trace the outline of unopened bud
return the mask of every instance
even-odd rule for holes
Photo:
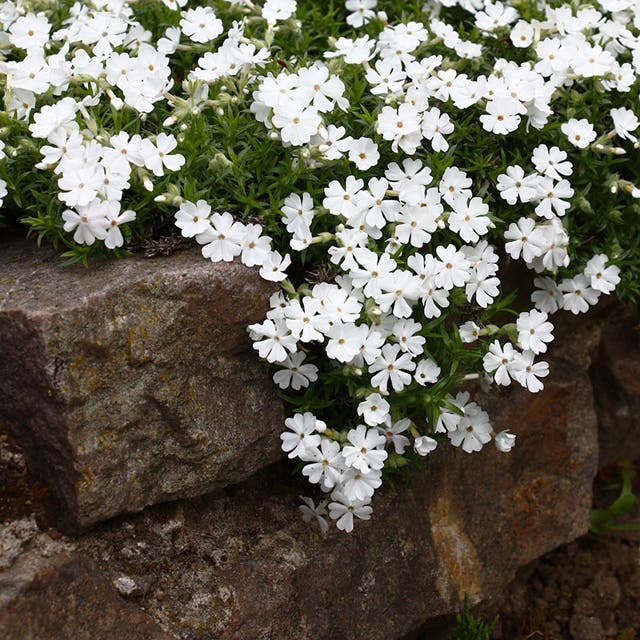
[[[509,432],[509,430],[503,430],[496,435],[494,440],[496,448],[501,452],[506,453],[510,451],[514,447],[516,439],[516,435]]]

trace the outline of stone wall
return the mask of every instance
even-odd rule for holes
[[[444,446],[425,459],[424,468],[377,492],[372,521],[359,523],[351,536],[332,529],[326,536],[297,517],[297,494],[309,492],[307,482],[292,476],[278,449],[283,410],[264,371],[252,353],[243,327],[263,315],[271,289],[253,272],[238,265],[212,265],[190,251],[159,259],[107,263],[91,270],[61,268],[52,256],[20,243],[4,253],[0,295],[0,420],[22,447],[32,473],[50,486],[53,507],[39,510],[37,523],[26,503],[0,527],[0,629],[7,640],[112,639],[286,639],[395,640],[435,617],[457,611],[467,593],[475,603],[498,592],[523,564],[587,532],[593,479],[600,463],[640,456],[639,388],[634,374],[640,355],[634,317],[616,307],[600,307],[587,317],[561,319],[544,392],[534,395],[513,387],[477,395],[497,429],[511,428],[519,439],[510,455],[488,448],[475,456]],[[88,528],[92,529],[73,539],[60,534]]]

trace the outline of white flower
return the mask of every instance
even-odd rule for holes
[[[563,295],[554,280],[548,277],[536,277],[533,283],[539,288],[531,294],[531,300],[537,309],[549,313],[554,313],[559,309],[563,307]]]
[[[525,351],[521,354],[517,352],[514,356],[512,367],[513,376],[522,386],[527,388],[530,392],[535,393],[543,389],[544,385],[538,378],[545,377],[549,374],[549,364],[543,361],[534,364],[534,360],[535,354],[530,351]]]
[[[409,439],[406,436],[402,435],[409,427],[411,422],[407,417],[393,423],[392,424],[390,418],[384,426],[377,427],[380,433],[386,437],[387,443],[392,443],[394,447],[395,452],[400,455],[404,454],[406,448],[410,443]]]
[[[448,114],[442,114],[438,108],[435,107],[424,112],[422,122],[422,134],[426,139],[431,141],[431,144],[434,151],[448,151],[449,145],[444,136],[451,134],[454,130],[454,126],[451,122]]]
[[[358,469],[366,474],[371,470],[381,470],[388,455],[384,448],[387,439],[374,429],[369,429],[364,425],[360,425],[355,429],[351,429],[347,434],[349,445],[345,445],[343,449],[343,454],[346,465]]]
[[[390,404],[377,393],[372,393],[365,400],[358,405],[357,410],[358,415],[362,416],[366,424],[370,426],[375,426],[385,422],[389,415]]]
[[[374,85],[371,89],[371,93],[375,95],[383,95],[389,93],[393,93],[401,90],[407,74],[403,71],[402,66],[392,59],[384,59],[376,61],[375,66],[367,69],[365,76],[367,80],[370,84]]]
[[[438,220],[443,212],[443,208],[438,191],[434,188],[430,188],[421,200],[415,204],[405,204],[398,211],[395,217],[397,223],[395,229],[397,239],[404,244],[409,243],[416,248],[420,248],[431,240],[432,234],[438,227]]]
[[[588,147],[596,138],[596,133],[592,124],[586,119],[579,119],[571,118],[569,121],[561,125],[561,130],[567,137],[570,142],[575,146],[582,149]]]
[[[496,134],[506,134],[516,130],[520,123],[521,117],[519,114],[519,103],[512,99],[495,99],[487,102],[485,109],[487,113],[480,116],[480,120],[484,129],[489,132]]]
[[[343,81],[336,75],[329,75],[329,67],[316,61],[311,67],[298,69],[298,91],[305,95],[306,102],[322,113],[333,111],[336,105],[345,112],[349,105],[348,101],[343,95],[346,89]]]
[[[487,215],[489,208],[487,204],[477,197],[467,200],[466,196],[461,196],[454,201],[452,205],[453,211],[449,214],[448,224],[450,229],[459,234],[462,239],[466,242],[475,242],[479,240],[480,236],[486,234],[489,228],[490,220]]]
[[[263,266],[272,257],[271,244],[271,237],[262,235],[263,228],[259,224],[248,224],[243,228],[241,260],[244,265],[249,267],[256,266]]]
[[[436,383],[441,372],[440,367],[429,357],[418,362],[414,375],[414,379],[422,386]]]
[[[460,410],[457,412],[445,405],[440,407],[439,414],[435,430],[438,433],[445,433],[451,431],[455,431],[459,425],[470,397],[468,392],[459,392],[454,399],[449,399],[448,404]]]
[[[564,179],[554,183],[551,178],[541,178],[538,183],[538,196],[541,200],[535,209],[536,214],[547,219],[551,219],[554,215],[563,216],[571,204],[564,199],[569,199],[574,195],[574,191],[571,187],[569,181]]]
[[[302,300],[294,299],[287,304],[284,310],[284,315],[286,323],[294,336],[302,342],[321,341],[324,339],[320,330],[324,328],[324,323],[320,314],[321,309],[321,305],[319,301],[309,296],[305,296]]]
[[[357,326],[350,324],[338,324],[326,330],[326,334],[329,340],[325,348],[326,353],[328,357],[342,362],[349,362],[355,358],[360,352],[360,333]]]
[[[353,140],[351,136],[345,137],[346,129],[343,127],[337,127],[331,124],[325,127],[321,123],[317,135],[312,138],[311,142],[318,145],[318,149],[325,159],[330,160],[336,160],[342,157],[344,153],[348,151]]]
[[[400,148],[407,154],[412,155],[416,150],[422,138],[422,134],[420,128],[420,115],[417,109],[411,105],[405,103],[400,105],[397,109],[386,105],[382,110],[377,119],[377,129],[379,134],[386,140],[392,141],[392,149],[395,153]]]
[[[357,341],[359,343],[358,352],[352,361],[355,366],[363,367],[365,362],[368,365],[372,364],[381,354],[381,348],[385,340],[382,334],[373,326],[369,326],[364,324],[357,327],[358,334]]]
[[[384,178],[371,178],[368,182],[368,191],[362,195],[362,213],[366,224],[377,229],[383,229],[387,222],[399,221],[398,217],[402,207],[398,201],[387,198],[387,191],[389,187],[388,181]],[[360,216],[351,220],[351,224],[356,222]]]
[[[281,320],[272,321],[268,319],[260,324],[252,324],[248,328],[252,333],[253,341],[253,348],[257,350],[261,358],[267,359],[270,362],[284,362],[287,357],[287,350],[291,353],[296,352],[297,344],[295,337],[291,335],[285,323]]]
[[[323,534],[328,531],[329,525],[326,519],[328,513],[323,503],[320,503],[316,506],[311,498],[302,496],[299,496],[300,500],[305,504],[300,505],[299,508],[304,522],[308,523],[315,519],[319,526]],[[168,0],[172,2],[176,0]]]
[[[123,246],[124,240],[122,233],[120,229],[120,225],[126,223],[136,220],[136,213],[132,210],[120,211],[122,205],[117,201],[104,201],[101,207],[107,223],[107,233],[104,239],[104,243],[107,248],[112,249]]]
[[[567,159],[567,153],[561,150],[556,146],[549,148],[546,145],[542,144],[535,148],[531,158],[535,168],[539,173],[560,181],[563,176],[567,176],[571,175],[573,170],[572,165]]]
[[[470,303],[475,295],[475,302],[481,307],[485,308],[492,303],[499,293],[500,280],[495,275],[495,269],[494,265],[480,262],[471,270],[469,279],[465,285],[465,293]]]
[[[500,28],[506,26],[518,19],[518,13],[516,9],[499,1],[494,3],[488,0],[484,4],[484,11],[478,11],[475,15],[475,22],[477,27],[482,30],[491,32]]]
[[[373,10],[376,6],[378,0],[346,0],[345,7],[347,10],[352,12],[346,19],[347,24],[356,28],[360,27],[367,23],[377,15]]]
[[[636,130],[640,125],[640,121],[634,112],[629,109],[624,108],[612,108],[610,114],[614,123],[615,130],[618,135],[623,138],[637,143],[637,138],[630,133]]]
[[[195,236],[198,243],[202,245],[202,255],[206,258],[210,258],[213,262],[226,261],[232,261],[235,257],[239,256],[242,250],[242,242],[244,229],[242,224],[234,220],[230,213],[224,212],[221,214],[216,212],[211,215],[209,220],[208,227],[205,231]]]
[[[260,275],[263,279],[275,282],[281,282],[287,278],[286,270],[291,265],[291,259],[289,254],[282,255],[276,251],[269,252],[260,269]]]
[[[387,387],[389,380],[395,391],[400,391],[406,386],[410,384],[412,377],[410,373],[415,370],[416,366],[410,354],[406,353],[399,355],[400,349],[400,345],[392,345],[386,344],[382,349],[382,353],[369,368],[370,373],[375,373],[371,380],[371,384],[375,387],[379,388],[383,393],[387,393]]]
[[[295,193],[291,193],[284,201],[284,205],[281,210],[284,215],[283,220],[286,226],[287,230],[293,233],[297,230],[308,228],[314,217],[314,206],[313,201],[309,193],[305,192],[301,196]]]
[[[513,205],[519,200],[524,203],[534,200],[538,194],[537,186],[539,181],[539,177],[535,175],[526,176],[522,167],[516,165],[507,167],[505,174],[500,174],[498,177],[497,187],[500,192],[500,196],[510,204]]]
[[[571,279],[565,279],[560,283],[559,288],[563,295],[563,309],[570,311],[574,314],[585,313],[589,310],[589,306],[597,304],[600,292],[590,286],[590,281],[584,274],[580,274]]]
[[[480,334],[480,328],[474,321],[468,321],[459,327],[459,332],[462,342],[467,343],[471,343],[477,340]]]
[[[312,449],[319,446],[321,442],[321,437],[316,431],[318,419],[310,412],[306,412],[302,414],[296,414],[291,418],[285,419],[285,425],[290,431],[283,432],[280,437],[282,441],[282,450],[288,453],[288,458],[303,457],[308,449]]]
[[[342,269],[346,271],[358,268],[358,264],[354,255],[357,248],[363,248],[369,238],[366,233],[357,229],[350,229],[348,228],[336,233],[336,239],[340,245],[329,247],[328,252],[331,263],[340,265]]]
[[[413,320],[401,319],[396,322],[393,327],[393,335],[396,339],[402,351],[409,353],[415,357],[423,354],[423,347],[427,339],[420,335],[416,335],[422,330],[422,326]]]
[[[421,199],[424,192],[424,187],[428,186],[432,181],[432,174],[430,168],[424,166],[421,160],[406,158],[402,164],[402,168],[395,162],[390,163],[385,172],[385,176],[388,180],[392,188],[398,191],[400,199],[411,204],[415,204]]]
[[[467,453],[480,451],[483,445],[489,442],[491,438],[492,429],[488,419],[488,414],[482,410],[476,403],[472,402],[466,405],[464,409],[464,414],[460,419],[455,430],[449,430],[447,434],[453,446],[460,447]]]
[[[210,228],[209,217],[211,212],[211,208],[206,201],[200,199],[194,204],[188,201],[181,203],[179,210],[175,215],[176,226],[181,229],[181,234],[185,237],[193,237],[199,234],[204,233]]]
[[[375,46],[375,41],[371,40],[368,35],[353,40],[343,37],[338,38],[335,44],[336,51],[328,51],[324,53],[324,57],[329,58],[344,57],[344,61],[349,64],[361,64],[370,59],[373,55],[373,50]]]
[[[523,349],[532,351],[535,354],[544,353],[547,349],[546,343],[553,341],[553,324],[547,321],[548,317],[547,313],[534,309],[529,312],[521,313],[518,317],[516,324],[518,332],[518,342]]]
[[[471,187],[472,181],[467,174],[456,167],[448,167],[443,174],[439,184],[439,190],[444,200],[451,206],[459,196],[472,198],[472,191],[467,187]]]
[[[398,318],[407,318],[411,316],[412,310],[412,305],[420,298],[420,282],[418,278],[410,272],[401,270],[397,270],[389,275],[379,279],[379,284],[382,292],[378,298],[378,303],[382,311],[386,312],[390,310]]]
[[[518,48],[528,48],[533,42],[534,33],[535,31],[533,25],[520,19],[510,33],[510,38],[514,46]]]
[[[286,357],[285,360],[278,364],[284,368],[276,372],[273,377],[274,382],[282,389],[291,388],[297,390],[308,387],[311,382],[315,382],[318,378],[318,368],[312,364],[302,364],[306,357],[304,352],[296,352]]]
[[[103,213],[99,208],[90,205],[88,206],[77,206],[77,211],[65,210],[62,215],[64,222],[64,230],[68,232],[75,231],[73,238],[78,244],[83,244],[92,245],[96,239],[104,239],[107,234],[108,223]]]
[[[494,381],[499,385],[510,386],[511,380],[512,368],[516,352],[512,344],[507,342],[503,347],[496,339],[490,346],[488,351],[483,358],[483,365],[486,372],[493,375]]]
[[[182,32],[194,42],[201,43],[206,43],[218,37],[224,30],[222,22],[216,15],[211,7],[198,6],[182,12],[182,17],[180,21],[180,25]]]
[[[336,524],[337,528],[348,533],[353,530],[354,522],[354,516],[360,519],[369,520],[373,511],[370,505],[370,498],[363,500],[350,500],[342,493],[338,491],[334,491],[331,496],[333,501],[329,505],[329,512],[331,519],[336,520]]]
[[[274,107],[274,114],[272,118],[273,125],[279,129],[283,142],[298,146],[308,143],[317,132],[322,120],[317,110],[313,107],[306,107],[293,101],[288,104]]]
[[[449,290],[455,287],[463,286],[470,276],[469,271],[470,262],[465,259],[463,252],[459,251],[452,243],[445,247],[440,245],[436,250],[439,260],[438,266],[439,270],[435,277],[435,285]]]
[[[302,470],[303,475],[307,476],[310,482],[315,484],[320,483],[328,489],[332,489],[341,478],[344,467],[344,458],[341,451],[339,443],[323,437],[320,442],[319,447],[307,445],[305,449],[299,457],[306,462],[312,463],[304,466]],[[309,436],[305,436],[305,442],[309,441]]]
[[[620,281],[619,274],[620,270],[617,266],[613,265],[606,267],[608,257],[603,254],[599,254],[590,259],[585,268],[584,275],[590,279],[591,288],[602,293],[609,294],[614,291],[616,286]]]
[[[536,225],[536,221],[530,218],[520,218],[517,223],[511,223],[504,235],[505,239],[509,241],[505,245],[505,249],[512,258],[517,259],[521,257],[528,263],[532,262],[534,258],[541,256],[543,252],[542,248],[545,244],[543,235]]]
[[[350,467],[345,470],[341,480],[341,489],[345,496],[350,500],[366,500],[371,499],[376,489],[380,487],[382,483],[382,474],[380,470],[370,469],[367,473],[352,467]]]
[[[296,0],[266,0],[262,8],[262,17],[270,23],[274,24],[278,21],[282,21],[288,19],[295,13],[297,6]]]
[[[102,187],[104,179],[104,170],[99,164],[80,162],[82,161],[75,162],[71,160],[64,165],[62,176],[58,179],[58,185],[61,190],[57,197],[63,202],[69,206],[79,207],[88,205],[93,202],[98,194],[98,190]]]
[[[349,160],[355,164],[358,169],[364,171],[376,165],[380,157],[377,145],[369,138],[364,137],[354,140],[349,150]]]
[[[51,27],[50,23],[44,15],[40,14],[37,15],[31,12],[24,16],[19,17],[9,28],[9,42],[16,47],[26,50],[28,52],[33,52],[38,49],[42,49],[49,40],[49,34]]]
[[[144,166],[151,171],[157,176],[164,176],[164,167],[170,171],[178,171],[185,163],[185,159],[183,155],[179,154],[169,154],[177,147],[177,140],[172,134],[168,135],[164,133],[161,133],[157,136],[155,144],[148,139],[142,140],[140,152],[144,160]]]
[[[348,219],[353,217],[359,213],[362,209],[362,189],[365,182],[361,179],[357,179],[353,176],[347,176],[345,188],[336,180],[330,182],[328,186],[324,189],[325,197],[323,201],[323,207],[329,210],[332,215],[341,215]]]

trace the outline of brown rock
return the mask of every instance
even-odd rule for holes
[[[245,326],[263,318],[273,288],[254,272],[238,263],[211,264],[194,250],[152,260],[139,258],[96,264],[87,269],[80,266],[64,267],[52,251],[40,250],[25,242],[3,245],[0,256],[0,417],[9,423],[25,452],[30,469],[45,478],[63,506],[58,527],[67,530],[89,526],[119,513],[136,511],[156,502],[200,494],[243,479],[280,456],[278,435],[283,425],[283,411],[263,367],[251,349]]]
[[[0,530],[0,565],[4,570],[0,572],[0,636],[5,640],[112,640],[116,638],[123,640],[170,640],[171,636],[163,632],[145,613],[123,601],[93,563],[73,554],[74,545],[67,541],[53,541],[45,534],[39,533],[34,523],[25,520],[3,526]],[[20,541],[22,548],[15,554],[15,545],[2,546],[7,540]]]
[[[640,362],[640,326],[636,317],[631,316],[608,325],[603,328],[602,340],[591,372],[599,424],[600,456],[600,466],[604,467],[617,462],[640,459],[640,378],[637,373]]]
[[[574,348],[553,363],[551,378],[538,396],[513,387],[488,402],[496,429],[510,428],[518,434],[518,446],[508,455],[489,447],[474,456],[443,445],[427,458],[424,472],[416,472],[395,491],[387,487],[376,494],[372,521],[358,521],[352,535],[331,529],[328,536],[301,522],[296,512],[297,494],[310,492],[305,480],[292,481],[287,463],[275,467],[242,484],[208,497],[149,508],[139,515],[105,525],[81,539],[82,552],[94,557],[115,578],[123,574],[140,584],[152,585],[137,600],[165,628],[184,640],[322,639],[387,640],[402,637],[432,618],[459,610],[466,593],[474,603],[495,594],[513,578],[516,569],[550,550],[587,532],[592,482],[597,463],[596,422],[587,374],[588,352],[598,335],[583,332]]]

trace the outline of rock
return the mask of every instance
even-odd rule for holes
[[[428,456],[423,472],[415,472],[405,481],[397,479],[397,492],[387,486],[376,493],[373,518],[369,522],[358,521],[352,535],[332,529],[326,536],[300,520],[296,511],[297,495],[311,491],[303,479],[292,480],[290,466],[283,462],[238,485],[205,497],[152,507],[137,515],[106,524],[84,536],[79,543],[82,553],[92,557],[115,579],[125,575],[138,585],[148,585],[137,601],[164,628],[183,640],[248,640],[290,638],[392,640],[418,629],[427,620],[459,610],[467,593],[473,603],[497,593],[514,577],[516,569],[550,550],[587,532],[592,482],[597,466],[596,422],[588,375],[589,351],[598,339],[597,331],[577,331],[574,347],[563,345],[552,363],[552,373],[544,391],[535,396],[518,387],[481,400],[489,408],[496,430],[510,428],[519,435],[517,445],[509,455],[490,447],[473,456],[444,445]]]
[[[16,531],[24,544],[28,541],[28,548],[23,548],[19,554],[9,553],[0,545],[0,558],[4,571],[0,571],[0,634],[3,640],[110,640],[117,638],[124,640],[172,640],[145,613],[123,601],[100,573],[95,564],[74,554],[74,544],[62,540],[53,542],[46,534],[38,533],[34,522],[30,528],[20,522],[6,525],[0,530],[0,540],[16,539]],[[28,528],[30,536],[25,537]]]
[[[137,511],[150,504],[203,493],[241,480],[280,457],[278,436],[285,418],[271,381],[252,349],[245,327],[263,318],[274,287],[262,280],[256,272],[236,262],[212,264],[193,250],[154,260],[138,258],[94,264],[89,268],[62,265],[55,253],[34,247],[30,242],[4,244],[0,253],[0,418],[8,424],[25,452],[30,469],[46,479],[62,506],[58,528],[67,531],[83,528],[120,513]]]
[[[640,378],[637,373],[640,362],[640,328],[637,317],[631,315],[620,319],[603,327],[602,340],[591,371],[595,400],[599,423],[600,463],[601,468],[617,462],[640,459]]]

